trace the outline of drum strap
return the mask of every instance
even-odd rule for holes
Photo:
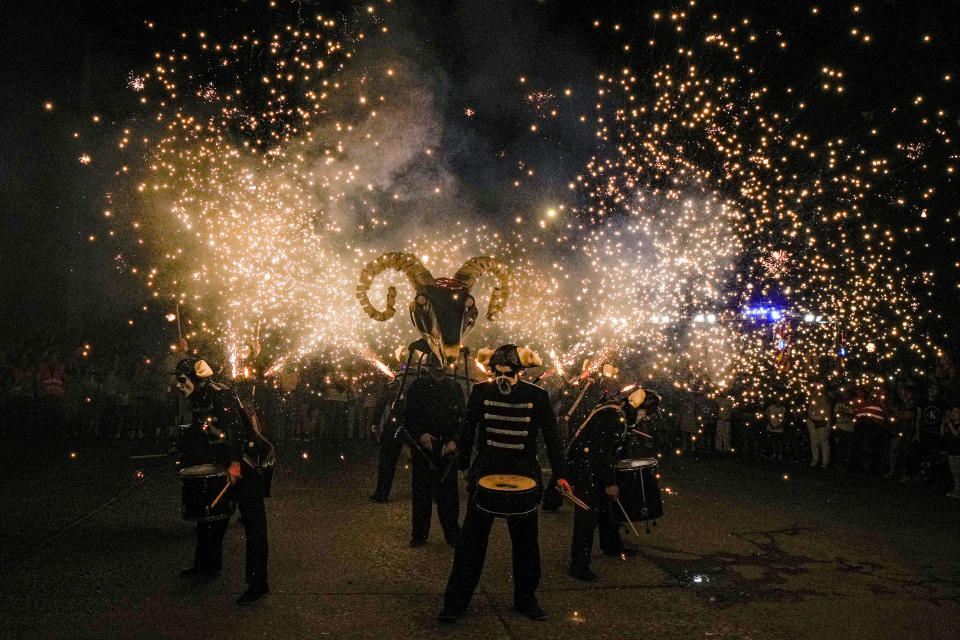
[[[624,417],[623,412],[619,405],[615,404],[604,404],[594,409],[583,422],[569,442],[565,450],[565,455],[569,455],[573,445],[584,430],[594,415],[603,410],[610,408],[614,409]]]
[[[569,420],[571,418],[583,399],[590,387],[592,386],[593,382],[592,380],[588,380],[580,394],[577,399],[573,405],[566,414],[566,418]]]

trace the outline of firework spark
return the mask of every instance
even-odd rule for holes
[[[919,339],[918,324],[930,314],[917,297],[932,275],[908,276],[894,248],[917,230],[884,224],[870,213],[876,209],[928,212],[933,187],[910,193],[889,171],[893,154],[921,176],[933,165],[933,145],[912,138],[895,150],[872,146],[873,119],[861,135],[813,135],[801,115],[821,101],[828,108],[851,95],[852,80],[831,63],[820,66],[805,93],[759,82],[746,47],[762,37],[748,29],[722,29],[723,18],[691,9],[671,17],[676,34],[654,38],[644,66],[635,69],[627,52],[622,67],[597,74],[596,115],[575,118],[595,128],[596,148],[577,176],[570,176],[570,201],[518,214],[509,229],[482,222],[453,197],[458,187],[435,152],[444,136],[433,98],[418,82],[416,71],[399,61],[366,57],[362,46],[391,38],[379,9],[373,5],[348,24],[317,14],[310,27],[278,29],[269,39],[246,35],[214,44],[210,37],[183,38],[191,54],[157,53],[149,68],[130,76],[128,86],[142,97],[145,131],[119,133],[119,146],[137,159],[118,171],[107,228],[139,249],[136,273],[159,306],[184,308],[189,336],[214,335],[237,373],[251,341],[263,339],[271,375],[317,352],[334,362],[360,359],[385,376],[394,374],[378,355],[417,337],[407,322],[370,323],[352,296],[358,272],[367,261],[389,250],[413,253],[432,271],[453,273],[470,255],[493,255],[510,266],[513,296],[497,325],[480,325],[471,340],[485,347],[509,340],[549,353],[558,374],[589,358],[591,371],[605,360],[630,359],[646,377],[717,393],[736,392],[743,402],[758,403],[784,389],[800,398],[816,379],[869,379],[897,354],[927,358],[936,347]],[[531,136],[561,118],[569,91],[532,90],[520,77],[518,99],[532,109]],[[956,135],[921,99],[908,108],[923,113],[948,149]],[[391,283],[403,305],[414,293],[407,282],[375,282],[370,299],[382,298]],[[771,324],[744,315],[743,309],[775,302],[781,310]],[[474,296],[487,300],[492,283],[481,281]],[[519,158],[516,165],[528,177],[535,169]]]

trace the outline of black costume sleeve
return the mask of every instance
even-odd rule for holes
[[[414,439],[419,439],[428,427],[422,422],[427,410],[423,403],[428,401],[425,394],[426,382],[425,378],[417,378],[410,386],[407,392],[405,407],[405,427]]]
[[[617,449],[624,424],[619,412],[611,410],[604,410],[602,416],[596,416],[601,419],[598,427],[596,452],[598,477],[601,483],[605,486],[616,484],[616,466],[618,455]]]
[[[566,478],[566,463],[563,450],[564,446],[562,437],[556,422],[548,394],[545,390],[541,390],[542,394],[540,401],[536,403],[538,410],[537,418],[541,428],[554,478]]]
[[[217,428],[221,430],[226,441],[226,451],[231,462],[241,462],[247,437],[245,424],[241,415],[240,401],[232,391],[226,390],[221,390],[214,394],[214,409],[217,419]]]
[[[481,410],[482,402],[479,391],[480,385],[474,387],[467,404],[467,408],[459,440],[457,445],[459,453],[459,462],[458,466],[462,470],[468,469],[470,465],[473,448],[475,443],[477,426],[482,413]]]
[[[465,415],[465,402],[462,389],[459,384],[451,381],[450,388],[450,392],[452,395],[451,406],[455,408],[454,414],[451,418],[449,425],[449,431],[447,435],[448,441],[459,442]]]

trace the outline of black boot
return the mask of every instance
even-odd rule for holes
[[[570,576],[578,580],[586,582],[595,582],[599,580],[599,578],[588,566],[570,565],[568,572]]]
[[[200,578],[211,578],[217,576],[220,571],[220,567],[208,568],[189,567],[181,570],[179,575],[181,579]]]
[[[543,609],[539,605],[535,599],[534,601],[522,605],[518,604],[515,607],[518,612],[530,619],[536,621],[542,621],[546,620],[547,616]]]
[[[442,610],[439,613],[437,617],[438,622],[442,624],[451,624],[455,622],[462,612],[455,611],[454,609],[444,606]]]
[[[248,589],[238,598],[237,603],[239,605],[249,605],[259,600],[270,592],[267,583],[258,583],[249,585]]]

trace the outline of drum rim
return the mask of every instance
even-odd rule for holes
[[[224,504],[226,511],[214,515],[200,516],[202,517],[187,516],[187,509],[181,497],[179,509],[182,520],[190,522],[207,522],[230,518],[231,519],[237,508],[237,503],[236,499],[232,498],[228,500],[224,499],[220,504]]]
[[[193,465],[179,469],[178,474],[182,477],[198,478],[209,477],[214,477],[227,474],[227,469],[225,466],[208,463],[203,463],[205,464]],[[203,468],[215,471],[214,473],[188,473],[191,469]]]
[[[655,467],[659,465],[659,460],[655,458],[627,458],[617,462],[616,467],[618,470],[641,469],[651,467]],[[642,463],[640,464],[636,464],[622,465],[626,462],[633,463]]]
[[[539,506],[539,503],[535,503],[533,507],[525,511],[513,512],[508,513],[496,511],[482,507],[476,500],[475,496],[473,502],[477,509],[484,512],[495,516],[506,517],[512,517],[526,515],[531,513],[537,510]]]
[[[517,494],[529,491],[533,491],[537,489],[538,485],[535,479],[521,474],[487,474],[477,479],[477,486],[487,491],[492,491],[513,494]],[[493,477],[506,478],[522,478],[532,483],[531,486],[522,488],[500,488],[492,487],[481,484],[484,479]]]
[[[518,490],[502,490],[481,486],[478,479],[475,491],[472,492],[471,500],[478,510],[491,515],[506,518],[527,515],[534,512],[538,509],[540,501],[536,498],[541,487],[536,483],[536,480],[519,474],[488,474],[482,477],[492,476],[515,475],[533,480],[534,486],[528,489]],[[513,499],[531,499],[532,505],[529,509],[507,512],[482,506],[479,499],[481,495],[494,497],[499,496],[508,496]]]

